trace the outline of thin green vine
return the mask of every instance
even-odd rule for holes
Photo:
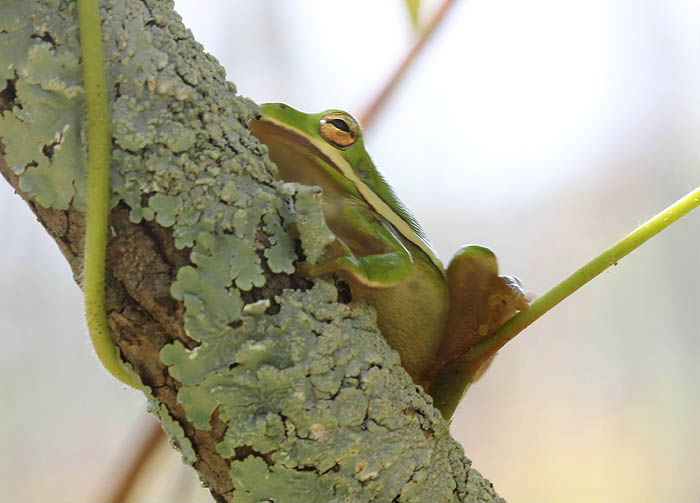
[[[88,176],[86,228],[84,259],[83,285],[87,323],[93,346],[100,361],[112,375],[127,385],[137,388],[141,386],[134,374],[126,368],[119,355],[119,350],[113,340],[106,317],[104,288],[105,284],[106,251],[110,196],[111,124],[107,98],[100,16],[98,0],[78,0],[78,10],[87,115]]]
[[[496,331],[472,347],[464,357],[468,361],[474,361],[486,355],[493,354],[527,327],[559,303],[609,267],[615,265],[618,261],[679,219],[700,205],[700,187],[694,190],[637,228],[624,238],[583,266],[543,295],[534,300],[528,309],[517,314]]]

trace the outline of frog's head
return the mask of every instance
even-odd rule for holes
[[[332,188],[322,180],[332,179],[334,189],[339,186],[345,194],[364,199],[375,212],[393,225],[403,235],[422,249],[437,265],[439,261],[428,243],[423,231],[412,214],[408,211],[376,168],[365,148],[361,128],[356,119],[344,110],[331,109],[315,114],[306,114],[280,102],[260,105],[260,115],[249,124],[253,134],[270,149],[270,155],[280,169],[281,178],[288,181],[294,181],[308,185],[321,185],[325,192]]]
[[[360,125],[348,112],[333,109],[314,114],[306,114],[282,103],[270,103],[260,106],[261,116],[250,124],[254,134],[267,144],[272,130],[277,129],[276,134],[295,138],[299,147],[306,147],[313,155],[326,162],[318,163],[325,170],[332,169],[356,186],[358,182],[365,184],[382,198],[382,193],[391,190],[377,170],[365,149]]]

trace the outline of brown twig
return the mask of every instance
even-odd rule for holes
[[[130,494],[133,490],[135,483],[140,473],[147,464],[153,453],[157,451],[158,444],[167,439],[160,425],[157,421],[149,421],[148,430],[144,435],[136,453],[131,460],[130,464],[123,474],[122,478],[115,484],[112,493],[106,501],[117,503],[125,503]],[[129,447],[130,452],[134,447]]]
[[[360,123],[365,130],[370,127],[378,112],[385,103],[388,97],[394,90],[422,49],[444,19],[451,6],[455,3],[455,0],[445,0],[433,18],[423,32],[421,36],[406,55],[389,80],[381,91],[367,108],[364,113],[360,115]]]

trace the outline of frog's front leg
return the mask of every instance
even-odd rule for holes
[[[460,249],[451,261],[447,271],[447,276],[450,295],[450,305],[447,332],[441,344],[433,371],[429,392],[445,418],[450,417],[468,386],[482,376],[495,355],[495,351],[486,354],[473,361],[464,357],[469,349],[496,330],[518,311],[527,309],[530,301],[517,279],[507,276],[499,276],[497,259],[490,249],[479,246],[467,246]]]
[[[328,257],[315,264],[304,262],[297,264],[297,273],[310,277],[332,273],[337,273],[352,284],[359,284],[371,288],[388,288],[394,286],[412,274],[413,268],[413,258],[391,225],[377,217],[374,213],[363,207],[354,206],[345,208],[342,220],[338,219],[337,224],[330,227],[336,234],[336,240],[329,245],[332,251]],[[342,225],[349,222],[346,228]],[[353,245],[354,251],[348,243]]]

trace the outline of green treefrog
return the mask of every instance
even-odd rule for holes
[[[497,259],[489,249],[479,246],[466,246],[460,249],[445,270],[416,219],[400,201],[376,168],[365,149],[360,126],[352,116],[340,110],[329,110],[316,114],[302,113],[285,104],[265,104],[260,107],[260,116],[250,122],[251,131],[268,147],[270,156],[279,168],[278,177],[282,180],[321,187],[323,209],[327,224],[336,237],[327,255],[317,264],[299,263],[296,271],[308,277],[334,273],[349,285],[353,299],[362,298],[376,309],[378,327],[388,342],[400,355],[403,366],[416,384],[421,385],[433,398],[435,405],[446,419],[450,418],[466,388],[480,376],[491,361],[493,353],[473,362],[464,363],[460,359],[473,345],[495,330],[517,311],[527,308],[528,302],[517,279],[498,275]]]

